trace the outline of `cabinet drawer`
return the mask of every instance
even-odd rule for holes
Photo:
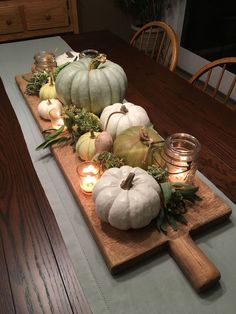
[[[65,1],[51,1],[47,3],[43,2],[34,2],[30,4],[25,4],[24,7],[25,18],[27,30],[32,30],[47,29],[51,28],[69,26],[69,20],[68,15],[67,6]]]
[[[0,34],[7,34],[14,33],[18,33],[23,31],[23,25],[21,19],[20,11],[18,7],[14,6],[8,6],[4,7],[0,7]]]

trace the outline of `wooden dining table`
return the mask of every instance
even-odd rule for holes
[[[88,301],[89,297],[81,286],[79,277],[76,272],[56,219],[36,173],[34,165],[30,157],[21,128],[4,87],[1,81],[0,86],[0,233],[1,240],[0,245],[0,313],[88,313],[97,311],[91,309]],[[181,132],[189,133],[197,138],[201,144],[201,151],[198,164],[199,171],[230,200],[235,203],[236,195],[236,111],[230,109],[193,86],[186,80],[158,64],[113,34],[107,31],[101,31],[88,33],[63,35],[62,38],[75,52],[90,48],[107,54],[108,58],[122,66],[128,78],[128,86],[125,99],[145,108],[155,128],[164,139],[171,134]],[[233,313],[230,308],[227,313]],[[4,74],[1,79],[4,83]]]

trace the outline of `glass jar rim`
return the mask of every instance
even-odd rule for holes
[[[166,149],[170,150],[173,154],[180,156],[189,156],[194,154],[196,157],[199,153],[201,148],[201,145],[199,141],[193,136],[187,133],[177,133],[170,135],[165,141],[165,145]],[[187,144],[188,148],[181,147],[181,144],[182,144]],[[180,144],[180,145],[174,145],[176,144]]]

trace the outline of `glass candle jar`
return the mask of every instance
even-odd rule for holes
[[[43,51],[36,53],[34,57],[34,64],[32,68],[33,69],[36,71],[52,71],[56,68],[57,64],[56,63],[56,59],[54,53],[47,51]]]
[[[100,166],[98,163],[91,161],[87,162],[82,162],[78,165],[77,169],[77,173],[79,178],[79,182],[81,190],[85,193],[90,193],[92,192],[95,185],[99,179],[101,175],[100,170]]]
[[[81,51],[79,55],[80,60],[82,58],[96,58],[99,54],[100,53],[96,50],[92,49],[87,49],[82,51]]]
[[[199,154],[201,146],[199,142],[196,138],[191,135],[184,133],[177,133],[168,137],[165,142],[164,146],[164,150],[163,157],[165,164],[165,168],[168,172],[170,182],[179,182],[191,184],[193,181],[195,173],[197,169],[197,161]]]

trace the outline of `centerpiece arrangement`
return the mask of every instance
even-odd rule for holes
[[[38,150],[56,144],[62,144],[69,143],[73,146],[72,150],[78,155],[78,176],[81,182],[81,187],[87,194],[92,192],[97,214],[101,220],[121,230],[143,228],[157,218],[157,228],[166,233],[168,224],[177,231],[177,222],[188,224],[184,214],[186,210],[185,202],[194,202],[201,199],[196,195],[198,188],[186,183],[188,181],[182,178],[181,182],[169,182],[168,164],[166,164],[164,146],[165,142],[153,127],[146,111],[142,107],[129,102],[123,102],[127,85],[127,78],[123,69],[118,65],[108,60],[104,54],[97,54],[96,58],[84,57],[79,60],[70,52],[67,62],[47,71],[43,70],[35,71],[27,85],[26,93],[39,95],[38,111],[41,118],[52,121],[50,127],[44,131],[45,135],[45,141],[37,147]],[[103,175],[99,179],[97,171],[98,167]],[[186,172],[182,167],[177,167],[177,171]],[[35,83],[35,78],[42,83]],[[63,60],[63,55],[57,58]]]
[[[15,76],[17,83],[37,123],[45,136],[44,141],[36,149],[50,148],[80,206],[81,211],[102,253],[111,272],[115,273],[166,247],[198,291],[203,290],[219,280],[220,274],[218,270],[191,240],[190,233],[217,221],[221,221],[229,216],[232,211],[198,178],[194,178],[200,145],[196,138],[188,134],[182,133],[173,134],[164,140],[155,129],[143,107],[124,100],[127,83],[127,78],[123,69],[117,64],[107,59],[105,55],[90,49],[81,53],[67,52],[56,58],[52,53],[40,52],[40,62],[32,66],[33,73]]]

